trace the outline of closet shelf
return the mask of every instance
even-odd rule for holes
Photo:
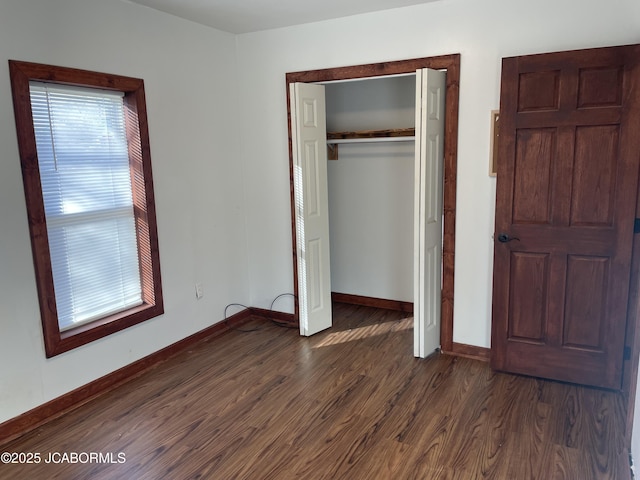
[[[367,130],[360,131],[338,132],[327,132],[328,160],[338,160],[338,144],[353,143],[396,142],[403,142],[415,140],[415,128],[405,128],[403,129]]]
[[[402,129],[370,130],[342,132],[327,132],[327,143],[332,144],[355,142],[388,141],[409,141],[413,139],[415,135],[415,128],[406,128]]]

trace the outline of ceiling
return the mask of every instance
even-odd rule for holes
[[[427,3],[442,0],[128,0],[134,3],[139,4],[189,20],[235,34],[246,33],[308,23],[365,13]]]

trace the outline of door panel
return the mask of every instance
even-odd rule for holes
[[[294,165],[294,183],[298,277],[298,295],[301,335],[309,336],[330,327],[332,322],[330,275],[329,238],[326,137],[325,100],[324,86],[299,83],[292,83],[290,87],[292,135],[292,145]]]
[[[515,163],[515,178],[513,208],[513,222],[531,224],[550,223],[551,203],[551,190],[549,181],[552,170],[556,139],[556,131],[552,129],[523,129],[517,132],[517,147]]]
[[[518,79],[519,86],[518,93],[518,112],[524,112],[548,110],[557,110],[559,105],[559,90],[560,70],[554,70],[552,71],[545,71],[523,72]]]
[[[609,258],[569,255],[567,266],[567,288],[565,300],[565,318],[563,338],[563,345],[568,346],[580,347],[597,351],[602,351],[603,341],[603,327],[606,321],[604,308],[606,303],[607,280],[609,276]],[[585,292],[590,292],[586,296]]]
[[[547,283],[549,267],[549,254],[512,252],[511,261],[511,275],[513,288],[510,293],[510,316],[512,320],[509,333],[510,338],[526,340],[534,342],[542,342],[544,337],[544,327],[546,323],[547,301]]]
[[[575,159],[572,183],[574,187],[572,191],[571,218],[571,225],[611,226],[613,222],[613,213],[615,185],[615,173],[617,169],[619,138],[617,125],[605,125],[601,126],[584,126],[576,128],[575,143]]]
[[[624,73],[624,69],[619,66],[611,68],[584,68],[580,70],[579,77],[579,84],[578,107],[583,108],[621,105],[622,101],[622,92]]]
[[[623,357],[634,221],[638,182],[640,115],[640,47],[636,45],[509,58],[503,60],[495,238],[492,343],[492,365],[495,369],[611,388],[620,388]]]
[[[414,356],[423,358],[431,354],[440,347],[442,268],[443,175],[444,161],[444,117],[445,107],[446,73],[426,68],[416,71],[416,109],[415,168],[414,237]]]

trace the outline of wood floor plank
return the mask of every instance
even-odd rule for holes
[[[93,452],[125,454],[125,463],[0,464],[0,480],[33,479],[228,479],[267,480],[294,479],[438,479],[571,480],[630,479],[627,453],[624,441],[625,408],[621,396],[613,392],[494,372],[483,362],[438,354],[422,360],[413,357],[412,318],[406,314],[368,307],[339,304],[334,305],[334,327],[310,338],[299,337],[298,332],[255,320],[219,338],[204,341],[137,378],[3,447],[7,452]]]
[[[528,414],[523,427],[513,434],[510,441],[511,446],[506,478],[518,478],[524,480],[534,480],[539,478],[541,465],[549,450],[553,445],[548,441],[551,428],[550,417],[550,406],[537,401],[531,408],[527,408]]]

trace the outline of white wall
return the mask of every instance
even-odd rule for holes
[[[386,144],[339,144],[339,160],[328,163],[329,218],[331,269],[331,289],[335,292],[393,300],[413,302],[413,213],[414,143],[390,143]]]
[[[251,120],[252,132],[243,143],[241,152],[246,164],[247,218],[251,272],[251,302],[256,305],[264,304],[277,293],[293,290],[285,81],[286,72],[458,53],[461,57],[457,198],[454,323],[454,341],[484,347],[490,345],[490,323],[495,179],[488,177],[490,129],[490,111],[499,107],[500,58],[507,56],[640,42],[640,9],[637,0],[610,0],[605,5],[599,0],[541,0],[534,2],[507,0],[443,0],[438,2],[294,27],[238,36],[239,67],[242,116]]]
[[[231,302],[249,302],[246,234],[241,165],[237,157],[237,105],[235,37],[120,0],[0,0],[0,365],[0,423],[222,320],[224,306]],[[145,79],[158,224],[165,315],[51,359],[45,360],[10,88],[8,58],[140,77]],[[195,300],[194,283],[203,282],[204,299]]]
[[[409,302],[413,302],[413,222],[414,142],[342,144],[338,146],[340,159],[328,162],[329,219],[331,270],[331,289],[335,292]],[[330,83],[325,86],[327,131],[345,131],[408,128],[415,126],[415,75],[351,82]]]

